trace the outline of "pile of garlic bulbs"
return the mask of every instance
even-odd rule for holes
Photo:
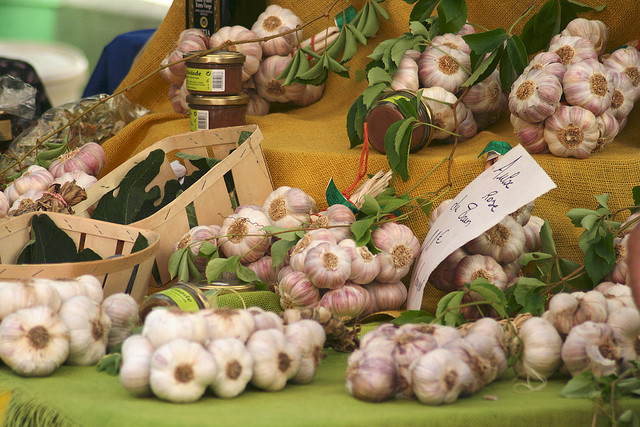
[[[48,376],[64,363],[83,366],[95,365],[105,354],[107,350],[123,341],[130,333],[138,318],[138,305],[131,295],[121,293],[111,295],[103,300],[103,292],[101,284],[95,276],[85,275],[72,280],[33,279],[29,282],[7,281],[0,282],[0,358],[16,373],[23,376]]]
[[[509,108],[514,131],[525,148],[531,153],[551,153],[560,157],[584,158],[601,150],[612,141],[626,123],[627,117],[640,93],[640,55],[634,45],[622,47],[607,55],[604,52],[608,37],[608,30],[601,21],[578,18],[569,23],[565,29],[551,40],[548,50],[537,54],[512,86],[509,97]]]
[[[325,331],[318,322],[306,319],[284,325],[280,316],[255,307],[244,310],[235,310],[230,308],[208,309],[193,313],[158,308],[151,311],[146,318],[140,335],[132,335],[122,344],[122,363],[120,369],[120,380],[125,389],[138,396],[153,394],[160,399],[177,403],[197,402],[209,388],[217,397],[232,398],[241,394],[249,383],[262,390],[271,391],[283,390],[288,381],[299,384],[307,384],[312,381],[323,355],[322,350],[325,340]]]
[[[507,216],[497,224],[453,252],[438,265],[429,278],[429,282],[442,291],[451,292],[459,290],[477,278],[484,278],[503,291],[508,287],[516,283],[521,273],[522,266],[520,260],[525,252],[532,252],[538,250],[540,246],[540,230],[545,221],[540,218],[530,215],[534,207],[533,201]],[[451,207],[452,199],[442,201],[432,212],[429,226],[431,227],[440,214]],[[468,307],[461,310],[466,319],[471,319],[479,318],[480,314],[475,307]],[[471,301],[475,294],[473,292],[463,298],[463,303]]]
[[[259,279],[273,287],[280,296],[280,303],[283,309],[325,307],[344,322],[378,311],[400,309],[407,299],[407,289],[401,280],[409,271],[419,252],[419,241],[407,226],[392,222],[384,224],[372,232],[372,240],[379,252],[374,254],[365,246],[357,247],[349,226],[357,219],[352,211],[344,205],[336,204],[318,213],[316,202],[301,189],[283,186],[273,191],[261,206],[243,205],[225,219],[221,226],[200,226],[192,228],[176,245],[176,249],[189,246],[196,257],[196,266],[204,273],[206,260],[198,257],[199,246],[204,240],[216,245],[225,257],[239,256],[240,262],[255,272]],[[274,267],[269,252],[276,237],[270,237],[264,228],[272,225],[287,229],[305,229],[304,236],[292,247],[283,263]]]
[[[209,38],[199,29],[188,29],[182,32],[175,47],[160,64],[165,65],[183,60],[183,55],[191,52],[212,49],[227,43],[232,43],[222,49],[244,54],[246,58],[242,70],[243,93],[249,96],[247,115],[268,115],[271,102],[290,103],[299,106],[308,106],[322,97],[324,86],[305,85],[298,83],[285,86],[278,77],[290,63],[299,43],[303,46],[310,44],[315,52],[321,52],[337,37],[338,27],[331,27],[313,38],[313,43],[306,41],[301,42],[302,30],[294,32],[262,42],[234,43],[249,40],[255,40],[283,33],[302,25],[302,21],[291,10],[275,5],[269,5],[250,29],[238,25],[223,27]],[[188,113],[189,109],[186,99],[188,93],[186,87],[186,66],[183,61],[162,69],[161,74],[164,80],[170,84],[169,95],[174,111],[181,113]]]

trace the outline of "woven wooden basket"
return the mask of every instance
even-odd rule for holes
[[[9,279],[28,280],[34,278],[65,279],[73,278],[86,274],[94,275],[102,282],[105,296],[120,292],[130,293],[137,301],[141,301],[146,294],[155,256],[158,250],[159,236],[157,232],[58,213],[42,212],[35,212],[15,217],[2,223],[0,230],[0,279]],[[57,226],[73,239],[78,249],[90,248],[104,259],[101,260],[72,263],[40,264],[15,264],[20,253],[31,238],[31,220],[33,215],[47,214]],[[135,253],[131,253],[134,243],[140,233],[148,240],[148,247]]]

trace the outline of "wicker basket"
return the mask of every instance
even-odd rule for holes
[[[168,261],[175,244],[194,224],[189,222],[189,209],[194,212],[199,225],[221,225],[225,217],[234,212],[234,203],[225,182],[225,175],[230,172],[235,186],[235,195],[239,205],[252,204],[262,205],[267,197],[274,189],[261,147],[262,133],[256,124],[186,133],[165,138],[137,154],[101,179],[87,191],[87,199],[74,207],[76,214],[84,214],[94,206],[104,194],[117,187],[122,179],[133,166],[147,158],[151,150],[162,149],[165,153],[165,160],[157,176],[148,188],[157,185],[163,190],[166,180],[177,179],[170,165],[178,152],[211,157],[222,160],[174,200],[154,214],[130,225],[156,231],[160,234],[159,248],[156,257],[160,281],[151,278],[151,286],[161,286],[169,282]],[[242,132],[251,132],[250,136],[238,147],[238,142]],[[195,169],[189,162],[184,161],[188,175]]]
[[[94,275],[102,282],[105,296],[120,292],[130,293],[137,301],[141,301],[147,292],[155,255],[158,249],[159,236],[157,232],[58,213],[35,212],[15,217],[2,223],[0,230],[0,279],[9,279],[28,280],[34,278],[64,279],[77,277],[86,274]],[[101,256],[102,260],[71,263],[41,264],[14,264],[22,250],[31,238],[31,217],[45,213],[55,222],[57,226],[73,239],[78,249],[89,248]],[[148,247],[132,254],[131,250],[140,233],[148,240]]]

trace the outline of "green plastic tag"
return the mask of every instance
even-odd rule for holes
[[[345,9],[341,12],[335,16],[335,21],[336,27],[337,25],[341,31],[344,25],[349,23],[355,18],[356,12],[354,6],[350,5]]]
[[[357,207],[347,200],[338,189],[334,182],[333,178],[331,178],[325,192],[326,199],[329,206],[336,204],[341,204],[349,207],[351,211],[356,215],[359,211]]]
[[[492,152],[498,155],[503,155],[507,153],[512,147],[507,142],[503,141],[491,141],[482,151],[477,158],[480,158],[483,154]]]

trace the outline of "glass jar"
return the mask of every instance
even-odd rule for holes
[[[246,57],[242,53],[231,51],[216,51],[209,54],[193,58],[186,61],[186,87],[190,94],[207,96],[216,95],[239,95],[242,91],[242,67]],[[191,56],[199,52],[185,52],[184,57]]]
[[[249,99],[248,95],[242,94],[241,95],[219,96],[213,97],[209,96],[187,95],[186,99],[190,109],[190,130],[194,131],[244,125],[247,106]]]
[[[416,93],[408,90],[392,90],[394,91],[383,92],[373,104],[369,110],[365,121],[367,125],[369,144],[380,153],[386,153],[385,144],[385,135],[389,127],[394,123],[400,120],[408,118],[398,106],[397,100],[402,98],[413,103],[416,97]],[[410,146],[410,152],[416,152],[425,146],[431,140],[432,134],[432,128],[425,124],[420,124],[413,129]],[[424,99],[420,99],[418,114],[420,122],[431,124],[432,120],[431,110]]]

